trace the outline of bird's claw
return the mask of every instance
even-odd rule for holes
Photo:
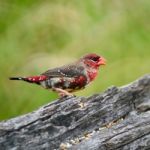
[[[75,97],[75,95],[73,95],[73,94],[68,92],[68,91],[58,88],[53,88],[53,90],[57,92],[60,98],[68,98]]]
[[[67,95],[63,94],[59,94],[59,96],[61,99],[68,98],[66,99],[76,97],[75,95],[71,94]]]

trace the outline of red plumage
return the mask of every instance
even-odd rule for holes
[[[84,56],[77,61],[69,65],[64,66],[48,70],[40,75],[36,76],[24,77],[12,77],[9,79],[14,80],[21,80],[29,82],[38,84],[47,89],[51,89],[54,91],[58,92],[59,96],[72,95],[71,92],[78,90],[83,88],[92,81],[94,80],[98,73],[98,70],[101,65],[105,65],[106,62],[104,58],[95,54],[88,54]]]

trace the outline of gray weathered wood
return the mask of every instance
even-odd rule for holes
[[[120,88],[114,87],[107,89],[104,93],[96,94],[92,96],[87,98],[83,97],[70,97],[58,100],[48,104],[31,113],[21,116],[5,121],[0,122],[0,150],[44,150],[64,149],[79,150],[110,150],[108,149],[117,150],[139,150],[150,149],[150,75],[147,75],[130,84]]]

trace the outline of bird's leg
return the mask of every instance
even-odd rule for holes
[[[52,90],[58,92],[58,95],[61,97],[69,96],[73,96],[74,95],[65,90],[58,88],[52,88]]]

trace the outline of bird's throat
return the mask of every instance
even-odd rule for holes
[[[94,69],[92,70],[87,71],[88,77],[89,77],[89,81],[93,81],[97,75],[98,74],[97,70]]]

